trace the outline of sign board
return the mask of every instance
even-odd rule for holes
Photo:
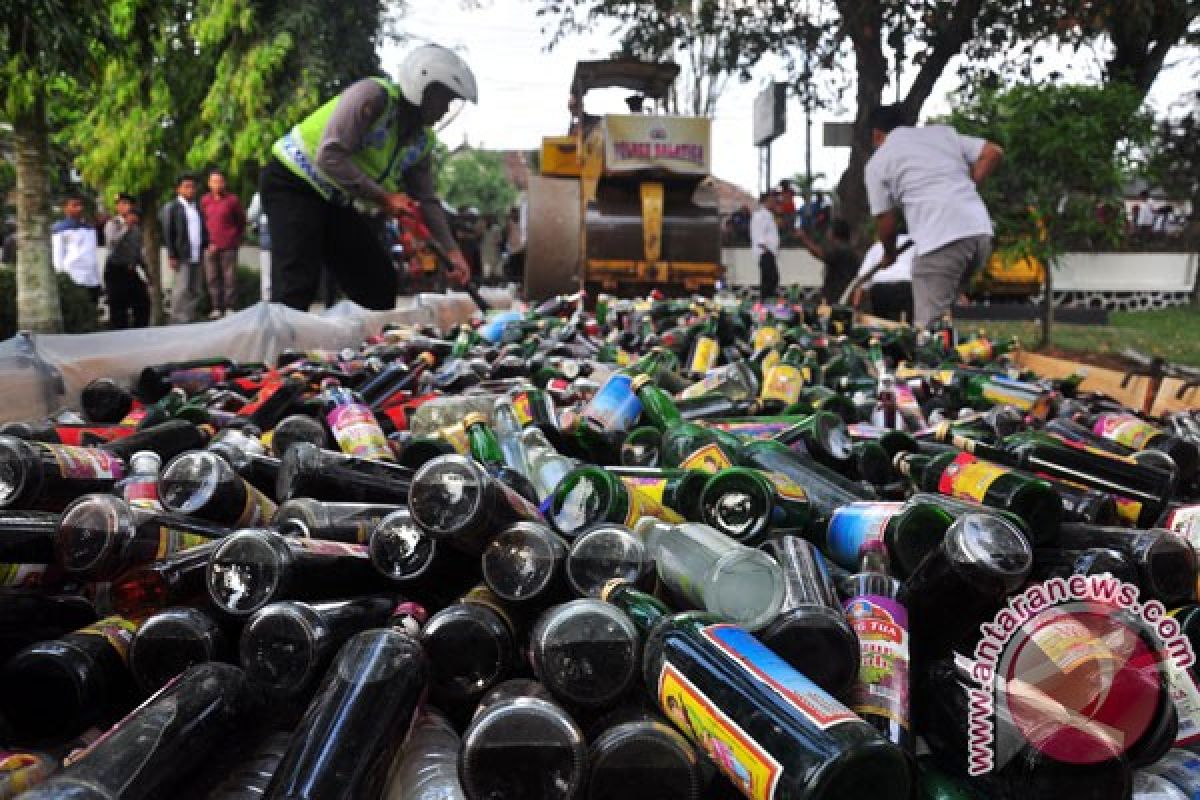
[[[786,84],[775,82],[758,94],[754,102],[753,119],[753,140],[755,146],[765,146],[783,134],[786,129]]]
[[[825,122],[823,126],[823,147],[851,147],[853,142],[853,123],[843,122]]]
[[[696,175],[709,175],[711,166],[711,121],[707,118],[640,115],[609,115],[604,118],[605,132],[605,169],[609,172],[626,172],[653,168],[664,169],[677,174]]]

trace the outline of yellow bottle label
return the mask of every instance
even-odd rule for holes
[[[245,504],[237,520],[234,524],[235,528],[264,526],[270,523],[276,513],[276,504],[250,483],[245,482],[246,498]]]
[[[980,337],[960,344],[955,348],[963,361],[968,363],[977,362],[987,362],[992,360],[994,350],[991,342],[987,338]]]
[[[797,483],[788,476],[779,472],[763,472],[764,477],[773,484],[779,496],[785,499],[799,502],[803,502],[807,501],[807,495],[804,489]]]
[[[159,528],[159,539],[156,554],[156,559],[162,559],[172,554],[209,543],[210,539],[201,535],[185,533],[164,526]]]
[[[133,638],[138,628],[138,624],[119,616],[112,616],[100,620],[76,632],[77,634],[99,636],[107,640],[123,661],[127,661],[127,654]]]
[[[733,465],[717,443],[712,443],[697,450],[681,463],[680,467],[684,469],[693,469],[711,473],[716,473]]]
[[[642,517],[653,517],[671,524],[682,524],[685,519],[649,494],[643,492],[635,486],[627,483],[626,487],[629,501],[624,526],[632,528]]]
[[[782,335],[778,328],[771,326],[765,326],[756,330],[752,338],[752,347],[756,352],[764,348],[773,346],[782,340]]]
[[[982,503],[990,486],[1002,476],[1011,471],[1007,468],[979,460],[969,453],[961,453],[954,461],[947,465],[939,480],[939,492],[953,497],[969,499]]]
[[[690,371],[694,374],[705,374],[715,366],[719,352],[719,347],[716,340],[707,336],[699,336],[696,341],[690,366]]]
[[[777,350],[773,350],[764,357],[761,367],[764,376],[773,368],[780,363],[782,357]]]
[[[771,800],[783,771],[781,764],[713,703],[673,665],[666,663],[660,676],[658,691],[658,703],[673,723],[710,757],[712,761],[743,794],[752,800]]]
[[[797,402],[801,390],[805,382],[803,374],[800,369],[790,365],[781,363],[774,366],[766,373],[760,395],[763,400],[775,400],[787,405],[791,405]]]

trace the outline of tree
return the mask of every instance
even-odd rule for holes
[[[49,176],[50,150],[48,108],[59,95],[70,92],[73,78],[87,80],[94,76],[99,52],[107,36],[107,20],[100,4],[79,4],[56,0],[7,0],[0,12],[0,113],[11,125],[17,195],[17,290],[18,328],[41,332],[54,332],[62,330],[62,314],[51,256]]]
[[[1113,241],[1121,236],[1121,214],[1098,213],[1098,209],[1120,209],[1124,181],[1135,165],[1135,153],[1148,142],[1152,128],[1151,118],[1138,110],[1142,99],[1136,88],[1120,83],[1103,87],[1030,85],[1000,91],[987,89],[963,98],[948,121],[961,132],[995,141],[1005,150],[1004,165],[983,186],[982,193],[994,221],[1002,256],[1018,258],[1032,255],[1047,266],[1043,318],[1042,345],[1049,343],[1053,324],[1053,269],[1067,242],[1082,238]]]
[[[508,177],[503,154],[492,151],[469,149],[463,149],[438,158],[438,182],[439,194],[454,207],[473,206],[485,214],[505,214],[517,200],[517,189]]]

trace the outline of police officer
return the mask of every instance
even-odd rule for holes
[[[349,299],[365,307],[384,311],[394,307],[398,281],[391,257],[380,235],[383,215],[409,214],[419,207],[432,234],[447,251],[454,268],[449,277],[460,286],[470,279],[470,268],[454,240],[436,190],[431,156],[437,139],[431,127],[443,118],[455,100],[477,102],[477,85],[472,71],[458,55],[438,45],[416,47],[403,61],[395,82],[382,78],[361,79],[306,118],[274,144],[271,159],[261,172],[260,189],[264,209],[271,222],[273,299],[295,309],[307,310],[317,294],[323,267],[330,270]]]

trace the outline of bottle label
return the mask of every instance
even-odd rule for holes
[[[883,542],[884,532],[889,521],[904,504],[897,502],[856,502],[837,508],[831,516],[827,532],[826,551],[832,560],[846,569],[857,569],[861,551],[869,542]]]
[[[745,422],[732,420],[719,422],[699,422],[706,427],[735,434],[741,437],[757,440],[764,440],[773,438],[784,431],[793,427],[790,423],[778,422]]]
[[[765,348],[773,346],[782,340],[782,335],[778,328],[771,326],[765,326],[756,330],[752,338],[752,346],[754,351],[759,351]]]
[[[158,493],[158,482],[156,478],[149,479],[131,478],[124,485],[122,491],[124,499],[130,506],[157,510],[161,508]]]
[[[1113,495],[1114,499],[1118,518],[1123,522],[1131,527],[1137,527],[1143,511],[1144,506],[1141,502],[1125,497]]]
[[[999,478],[1009,473],[1010,469],[987,462],[981,461],[969,453],[960,453],[953,462],[947,465],[939,479],[938,489],[940,493],[961,499],[968,499],[982,503],[990,486]]]
[[[625,431],[632,427],[642,413],[642,402],[632,390],[632,378],[622,373],[616,373],[610,377],[591,399],[582,416],[599,429],[605,431]]]
[[[722,623],[705,627],[700,633],[753,679],[778,696],[813,725],[823,730],[845,722],[860,720],[856,715],[765,646],[746,630],[738,626]]]
[[[1160,433],[1158,429],[1138,418],[1128,415],[1106,414],[1100,416],[1095,423],[1094,432],[1099,435],[1135,450],[1143,450],[1149,440]]]
[[[689,366],[689,371],[694,374],[705,374],[715,366],[719,353],[719,346],[716,340],[707,336],[701,336],[696,339],[691,360]]]
[[[111,616],[100,620],[86,627],[75,632],[77,634],[103,637],[117,652],[122,661],[127,662],[128,650],[138,627],[136,623],[119,616]]]
[[[93,448],[40,444],[50,451],[58,465],[62,478],[70,480],[90,480],[119,479],[124,476],[124,464],[119,458],[105,451]]]
[[[1166,665],[1169,690],[1177,712],[1178,720],[1178,731],[1175,743],[1175,747],[1183,747],[1200,741],[1200,688],[1191,669],[1185,669],[1178,666],[1173,659],[1166,659]],[[1170,612],[1173,617],[1176,612]]]
[[[228,368],[223,366],[211,366],[172,371],[167,377],[167,382],[174,387],[182,389],[189,395],[196,394],[225,381],[229,373]]]
[[[365,545],[345,543],[319,539],[307,538],[289,538],[289,543],[309,553],[324,555],[341,556],[347,556],[355,558],[368,558],[368,551]]]
[[[1037,395],[1033,394],[1027,389],[1019,390],[1014,386],[1007,385],[1003,382],[993,379],[985,383],[981,392],[981,397],[997,405],[1010,405],[1022,411],[1027,412],[1033,409]]]
[[[523,391],[512,397],[512,407],[519,423],[523,427],[529,424],[532,420],[531,402],[528,391]]]
[[[808,498],[805,490],[788,475],[778,472],[762,472],[763,477],[773,484],[778,495],[783,499],[796,502],[806,502]]]
[[[126,426],[134,428],[147,416],[148,412],[145,407],[139,407],[131,410],[118,424],[120,426]]]
[[[392,460],[392,454],[382,430],[369,408],[356,403],[337,406],[327,413],[327,421],[342,452],[361,458],[385,460]]]
[[[701,380],[693,384],[682,391],[678,395],[680,399],[691,399],[705,395],[716,391],[722,383],[725,376],[724,370],[710,372]]]
[[[761,369],[764,376],[772,369],[780,363],[783,358],[777,350],[771,350],[764,358],[761,365]]]
[[[639,476],[621,476],[622,482],[632,490],[635,490],[661,504],[665,502],[665,490],[669,483],[668,479]]]
[[[461,455],[467,456],[471,456],[470,445],[470,440],[464,426],[460,423],[456,423],[442,428],[437,432],[439,436],[453,447],[456,452]]]
[[[205,536],[176,530],[164,526],[159,528],[159,538],[156,553],[156,559],[161,559],[178,552],[210,543],[211,539]]]
[[[31,753],[0,751],[0,790],[4,791],[6,797],[13,797],[43,782],[56,770],[51,759]]]
[[[1193,505],[1172,509],[1167,515],[1163,527],[1179,535],[1188,541],[1195,548],[1200,549],[1200,505]]]
[[[654,517],[664,522],[672,524],[680,524],[686,521],[679,514],[663,505],[661,501],[642,491],[634,485],[626,483],[628,498],[628,509],[624,525],[631,528],[643,517]]]
[[[976,362],[987,362],[992,360],[993,354],[993,347],[991,342],[987,338],[980,337],[970,341],[960,344],[955,348],[962,360],[967,363]]]
[[[250,483],[243,480],[246,491],[246,502],[233,528],[257,527],[268,524],[273,518],[277,509],[276,504]]]
[[[876,441],[882,438],[888,431],[888,429],[872,424],[862,423],[852,423],[846,426],[847,431],[851,438],[855,440],[871,440]]]
[[[732,463],[717,443],[711,443],[697,450],[687,457],[679,466],[684,469],[692,469],[711,473],[715,473],[731,467]]]
[[[774,400],[787,405],[791,405],[797,402],[801,390],[804,384],[804,378],[801,370],[791,365],[781,363],[772,367],[765,375],[760,396],[762,400]]]
[[[46,581],[46,577],[50,569],[50,565],[38,564],[0,563],[0,588],[8,588],[31,589],[41,587]]]
[[[658,700],[660,706],[677,727],[695,744],[702,749],[722,772],[750,800],[772,800],[783,771],[782,765],[766,750],[754,740],[734,721],[727,716],[671,664],[665,663],[659,679]]]
[[[870,714],[890,719],[906,729],[910,728],[910,673],[908,621],[906,608],[894,599],[876,595],[859,595],[844,602],[846,617],[858,636],[860,645],[860,665],[859,676],[851,695],[851,708],[860,715]]]

